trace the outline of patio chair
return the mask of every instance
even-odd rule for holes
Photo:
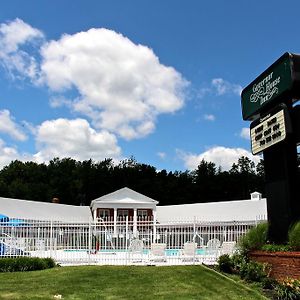
[[[166,259],[165,251],[166,247],[166,243],[152,243],[151,246],[149,260],[151,262],[164,262],[168,261]]]
[[[213,238],[215,239],[212,239],[207,242],[206,251],[206,255],[215,256],[217,257],[219,255],[221,242],[217,239]]]
[[[134,240],[131,240],[128,250],[130,260],[135,263],[143,262],[143,256],[144,244],[142,240],[136,239],[132,239]]]
[[[184,245],[182,252],[181,251],[182,257],[182,261],[197,261],[196,253],[197,247],[197,243],[189,242],[185,242]]]
[[[220,254],[222,255],[226,254],[231,255],[235,252],[236,248],[236,242],[234,241],[230,241],[232,242],[223,242],[220,249]]]

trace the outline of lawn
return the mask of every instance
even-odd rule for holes
[[[256,291],[240,283],[235,282],[207,268],[200,266],[145,267],[123,266],[83,266],[79,267],[60,267],[41,271],[9,273],[0,273],[0,299],[28,299],[32,300],[37,299],[55,299],[54,295],[62,295],[62,299],[89,299],[87,300],[100,299],[144,299],[181,299],[207,299],[211,300],[242,299],[248,300],[255,299],[267,299]]]

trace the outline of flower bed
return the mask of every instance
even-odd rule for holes
[[[253,260],[263,263],[268,263],[271,267],[271,271],[270,276],[277,280],[281,281],[287,278],[287,277],[296,279],[300,279],[300,252],[277,252],[255,251],[251,251],[249,257]]]

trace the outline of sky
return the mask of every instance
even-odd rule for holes
[[[242,121],[240,91],[285,52],[300,53],[299,22],[300,1],[218,0],[203,1],[157,0],[108,0],[71,0],[37,0],[1,1],[0,8],[0,169],[15,159],[24,161],[47,162],[55,157],[99,161],[110,157],[116,162],[133,156],[139,162],[170,171],[195,169],[202,159],[213,162],[227,171],[243,154],[258,163],[260,156],[252,156],[249,135],[249,121]]]

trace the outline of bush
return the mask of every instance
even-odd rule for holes
[[[232,273],[233,271],[234,266],[232,261],[229,255],[227,254],[223,254],[225,255],[221,255],[218,259],[218,267],[220,271],[227,273]]]
[[[44,260],[46,264],[47,268],[52,268],[56,267],[56,265],[55,261],[51,258],[44,258]]]
[[[232,254],[231,260],[233,264],[233,268],[235,272],[239,273],[241,266],[249,262],[249,259],[246,257],[240,254],[234,254],[233,256]]]
[[[295,300],[300,299],[300,281],[295,279],[287,278],[282,283],[278,283],[275,287],[275,293],[277,297],[277,299],[282,300]]]
[[[263,223],[259,224],[255,227],[251,228],[241,239],[239,243],[239,247],[242,255],[247,256],[249,252],[253,250],[257,250],[261,249],[264,244],[266,243],[267,239],[268,227],[268,223]]]
[[[298,222],[296,222],[290,229],[288,235],[288,244],[291,248],[292,250],[296,251],[300,251],[300,221]]]
[[[17,257],[15,258],[1,258],[0,261],[0,272],[13,272],[22,271],[20,272],[28,271],[41,270],[54,267],[55,266],[55,262],[50,258],[45,258],[23,257]]]
[[[266,244],[262,246],[261,250],[271,252],[287,252],[291,250],[291,247],[288,245],[282,245],[270,244]]]
[[[257,262],[251,261],[247,262],[244,262],[240,267],[240,274],[241,278],[247,280],[245,281],[254,282],[261,282],[267,277],[268,277],[269,270],[269,266],[266,264],[262,264]]]

